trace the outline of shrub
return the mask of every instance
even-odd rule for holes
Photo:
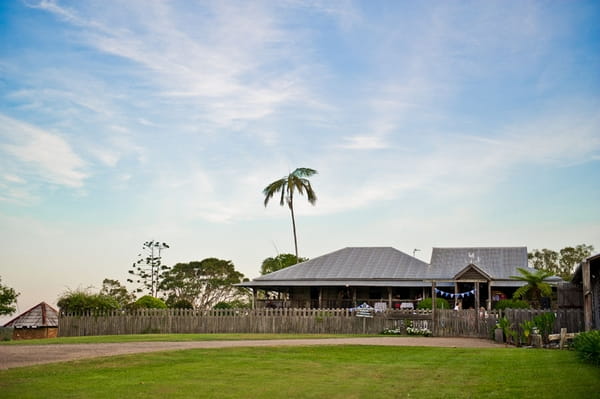
[[[189,301],[184,299],[181,299],[169,304],[169,301],[167,301],[167,305],[171,308],[176,309],[194,309],[194,308],[193,304]]]
[[[515,299],[504,299],[494,303],[493,307],[495,310],[514,309],[526,309],[530,308],[530,306],[528,302],[523,300]]]
[[[502,329],[505,342],[508,344],[512,343],[516,343],[517,333],[513,328],[513,324],[510,322],[506,316],[504,316],[497,321],[496,328]]]
[[[574,338],[573,342],[573,346],[579,358],[596,366],[600,366],[600,330],[593,330],[587,332],[581,333]]]
[[[552,331],[554,327],[554,323],[556,319],[556,315],[552,312],[546,312],[533,318],[533,322],[538,329],[543,338],[544,343],[548,343],[548,336]]]
[[[165,309],[168,307],[163,300],[147,295],[140,298],[134,302],[134,307],[137,308],[161,309]]]
[[[234,300],[229,302],[223,301],[218,303],[212,308],[215,309],[242,309],[251,308],[251,306],[249,303],[239,300]]]
[[[110,296],[91,293],[89,289],[80,289],[76,290],[67,290],[58,300],[58,306],[63,313],[74,313],[78,314],[87,313],[100,313],[112,310],[120,309],[120,305],[117,300]]]
[[[432,309],[432,298],[425,298],[419,302],[417,306],[417,309]],[[447,300],[443,298],[436,298],[436,309],[451,309]]]

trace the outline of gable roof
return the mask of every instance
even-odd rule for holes
[[[348,282],[360,281],[364,284],[394,280],[421,279],[430,267],[427,263],[391,247],[347,247],[254,279],[251,283],[240,284],[245,286],[270,285],[281,283],[287,285],[304,285],[309,282],[313,285],[320,283],[334,285],[342,285]]]
[[[457,270],[461,270],[465,267],[472,264],[494,280],[511,280],[520,285],[523,284],[511,279],[510,276],[520,275],[516,268],[523,268],[528,269],[527,247],[465,247],[463,248],[433,248],[431,259],[431,267],[438,276],[454,276]]]
[[[4,325],[4,327],[24,328],[49,327],[58,327],[58,314],[57,310],[53,308],[45,302],[42,302],[21,314]]]
[[[491,276],[490,276],[474,264],[469,264],[455,275],[454,278],[455,280],[472,279],[476,279],[491,280]]]

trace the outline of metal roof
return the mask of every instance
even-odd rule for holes
[[[312,280],[371,280],[375,279],[384,280],[409,279],[420,278],[429,268],[428,264],[420,260],[391,247],[347,247],[286,268],[254,279],[255,282],[269,281]]]
[[[510,276],[519,274],[516,269],[520,267],[527,268],[527,247],[441,248],[433,248],[431,265],[392,247],[347,247],[254,279],[255,280],[236,285],[248,287],[323,286],[369,286],[410,287],[431,286],[431,280],[446,280],[442,284],[452,281],[457,274],[471,263],[492,278],[492,285],[517,286],[524,285],[519,281],[511,280]]]
[[[41,303],[33,307],[5,324],[4,327],[24,328],[51,327],[58,327],[58,312],[45,302],[41,302]]]
[[[466,247],[464,248],[433,248],[431,259],[431,264],[432,272],[441,278],[445,278],[452,277],[467,265],[473,264],[490,276],[494,280],[510,280],[510,276],[514,276],[519,275],[517,268],[523,268],[528,269],[527,247]]]

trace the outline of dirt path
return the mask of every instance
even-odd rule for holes
[[[5,369],[32,365],[66,361],[89,358],[127,354],[201,348],[256,347],[275,346],[340,345],[371,345],[394,346],[406,346],[492,348],[505,347],[490,340],[465,338],[411,337],[368,337],[364,338],[299,339],[285,340],[212,341],[168,342],[145,342],[123,343],[34,345],[0,345],[0,369]]]

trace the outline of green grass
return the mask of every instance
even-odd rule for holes
[[[359,346],[317,346],[305,347],[198,349],[111,357],[21,368],[0,371],[0,397],[5,398],[37,398],[47,395],[60,398],[326,398],[387,398],[593,398],[600,392],[600,369],[580,362],[571,351],[502,348],[486,349]]]
[[[312,339],[335,338],[360,337],[365,335],[307,334],[139,334],[135,335],[113,335],[99,336],[67,337],[44,339],[22,340],[0,342],[0,345],[41,345],[64,344],[113,343],[142,342],[169,342],[202,341],[237,340],[263,340],[286,339]]]

